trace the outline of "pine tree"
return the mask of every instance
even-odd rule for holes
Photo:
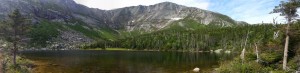
[[[0,31],[3,34],[0,34],[2,36],[9,42],[12,43],[12,47],[11,52],[13,56],[13,62],[14,66],[18,65],[16,63],[16,57],[19,47],[20,49],[21,44],[23,44],[22,42],[26,41],[28,39],[24,38],[26,37],[26,32],[27,32],[29,28],[28,27],[28,20],[23,16],[22,15],[18,9],[17,9],[12,12],[12,13],[7,16],[9,16],[9,20],[8,21],[4,21],[6,22],[3,30]]]
[[[283,69],[286,70],[287,70],[286,63],[287,65],[288,50],[290,37],[289,32],[290,34],[290,25],[292,24],[292,20],[296,19],[294,18],[298,16],[296,12],[297,12],[297,8],[299,8],[300,6],[300,0],[288,0],[288,2],[286,2],[282,1],[280,5],[275,7],[275,9],[270,13],[280,13],[281,16],[285,16],[286,19],[288,23],[287,22],[286,30],[285,35],[286,33],[285,45],[284,50],[283,65]]]

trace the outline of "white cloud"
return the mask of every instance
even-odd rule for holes
[[[162,2],[166,2],[167,1],[172,2],[183,5],[191,7],[195,7],[203,9],[207,9],[209,5],[209,2],[206,0],[75,0],[76,3],[77,1],[77,3],[85,5],[89,7],[102,9],[107,10],[109,10],[119,8],[131,6],[144,5],[151,5]]]
[[[262,23],[262,22],[265,23],[273,23],[273,19],[277,19],[275,21],[278,23],[285,23],[285,21],[284,17],[280,16],[278,15],[280,14],[266,14],[264,15],[256,16],[244,18],[241,20],[244,20],[248,22],[249,23],[253,24]]]
[[[281,23],[284,23],[284,18],[280,16],[278,15],[280,14],[269,14],[273,9],[273,8],[279,4],[281,0],[231,0],[229,1],[223,1],[223,3],[216,2],[216,4],[212,4],[214,5],[208,9],[211,10],[221,13],[225,14],[231,17],[235,20],[240,21],[245,21],[251,24],[255,24],[264,22],[265,23],[269,23],[273,22],[273,18],[278,18],[275,20]]]
[[[276,21],[282,23],[284,23],[284,18],[280,16],[278,15],[280,14],[270,14],[270,13],[274,8],[274,7],[278,5],[277,3],[281,2],[278,0],[277,1],[271,0],[249,0],[248,2],[244,2],[248,4],[245,4],[240,6],[241,9],[235,9],[238,10],[242,11],[240,12],[236,12],[236,13],[241,15],[239,17],[235,17],[236,21],[237,20],[245,21],[252,24],[263,23],[261,22],[268,23],[272,23],[274,18],[276,18]]]

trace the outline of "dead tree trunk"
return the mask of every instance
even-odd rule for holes
[[[240,56],[243,61],[244,61],[245,55],[245,51],[246,53],[245,47],[242,51]]]
[[[283,70],[287,70],[287,66],[286,68],[287,63],[288,53],[289,40],[290,36],[289,38],[289,32],[291,21],[291,19],[288,19],[288,23],[286,29],[286,34],[285,45],[284,50],[283,63]]]
[[[249,31],[248,31],[245,42],[244,43],[244,47],[240,56],[243,61],[244,61],[245,57],[246,47],[249,35]]]
[[[260,61],[258,48],[257,43],[255,43],[256,52],[256,56],[257,58],[256,62],[259,62]]]

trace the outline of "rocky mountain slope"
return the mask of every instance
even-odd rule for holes
[[[189,18],[199,22],[199,23],[206,24],[206,25],[211,24],[225,26],[229,26],[236,25],[236,22],[230,18],[224,15],[217,13],[200,9],[192,7],[188,7],[169,2],[164,2],[158,4],[147,6],[135,6],[117,9],[115,10],[105,11],[106,15],[111,15],[107,17],[112,20],[109,21],[112,22],[116,22],[121,23],[117,26],[121,26],[130,31],[138,29],[138,30],[155,31],[155,29],[160,29],[164,28],[173,22],[182,19]]]
[[[102,27],[107,26],[114,29],[122,29],[131,30],[138,29],[151,30],[152,28],[156,28],[160,29],[165,27],[171,22],[189,17],[201,23],[206,24],[210,24],[226,26],[231,26],[237,24],[236,22],[229,17],[218,13],[213,12],[192,7],[188,7],[169,2],[165,2],[153,5],[147,6],[136,6],[121,8],[113,10],[103,10],[91,8],[78,4],[72,0],[0,0],[0,6],[1,13],[0,11],[1,18],[6,17],[8,13],[15,9],[20,9],[23,13],[28,15],[32,17],[36,20],[40,20],[42,18],[55,21],[66,22],[71,21],[74,19],[78,19],[83,21],[91,26],[100,26]]]
[[[63,42],[66,43],[79,42],[78,45],[82,40],[89,41],[84,43],[94,42],[90,39],[99,40],[112,40],[129,32],[135,31],[142,32],[149,32],[156,31],[167,28],[171,24],[179,20],[186,19],[193,20],[201,24],[209,25],[230,26],[238,25],[239,23],[235,21],[228,16],[213,12],[192,7],[188,7],[169,2],[165,2],[153,5],[147,6],[143,6],[141,5],[122,8],[111,10],[104,10],[86,7],[86,6],[78,4],[72,0],[0,0],[0,20],[4,20],[8,17],[7,15],[16,9],[19,9],[26,17],[31,18],[34,24],[38,24],[42,21],[57,22],[62,24],[58,25],[68,30],[64,30],[58,29],[61,33],[69,33],[67,34],[61,35],[62,39],[66,39],[72,42]],[[180,24],[183,26],[189,24]],[[80,35],[84,35],[85,36],[76,37]],[[73,35],[75,37],[67,37]]]
[[[33,19],[35,20],[33,21],[40,21],[41,19],[52,20],[50,21],[66,22],[71,21],[74,19],[78,19],[82,18],[87,19],[83,21],[87,23],[87,24],[94,25],[98,24],[97,19],[95,15],[99,13],[102,10],[96,9],[92,9],[82,5],[80,5],[76,3],[72,0],[0,0],[0,15],[3,20],[4,18],[8,16],[6,15],[16,9],[18,9],[26,15]]]

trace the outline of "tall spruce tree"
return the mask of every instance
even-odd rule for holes
[[[279,3],[279,6],[275,6],[275,9],[270,13],[280,13],[281,16],[285,16],[286,20],[287,20],[286,33],[285,31],[286,36],[285,43],[284,51],[283,64],[283,70],[287,70],[287,66],[285,65],[287,65],[288,51],[290,37],[289,32],[290,34],[290,27],[292,23],[293,20],[297,17],[298,17],[298,14],[295,12],[297,12],[297,8],[299,8],[300,6],[300,0],[289,0],[286,2],[282,1],[280,5]]]
[[[0,35],[4,37],[6,41],[10,42],[12,45],[11,49],[10,49],[13,56],[13,63],[15,67],[17,65],[16,60],[16,56],[18,52],[18,49],[21,48],[22,42],[26,41],[26,34],[28,30],[29,24],[28,25],[29,21],[30,20],[28,20],[22,15],[18,9],[17,9],[12,12],[12,13],[7,16],[9,16],[9,20],[5,21],[4,25],[3,23],[4,27],[5,28],[0,31],[1,33]]]

